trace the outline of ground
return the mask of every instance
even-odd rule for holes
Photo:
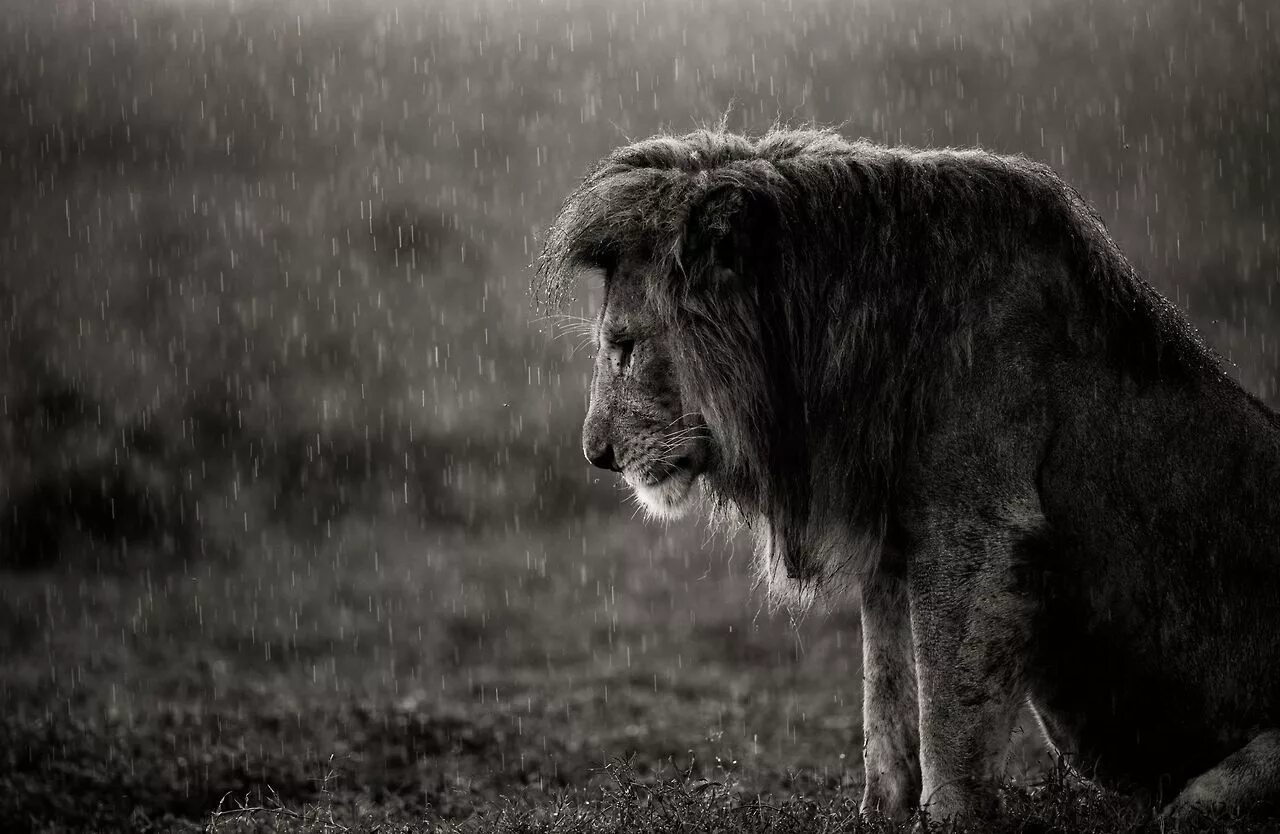
[[[624,516],[520,534],[430,534],[415,526],[345,519],[327,536],[307,543],[266,538],[232,562],[143,571],[138,575],[96,573],[82,564],[38,574],[14,573],[0,582],[5,664],[0,680],[3,699],[0,817],[89,826],[205,821],[210,812],[273,791],[290,806],[317,800],[326,789],[346,803],[418,818],[462,820],[502,798],[522,801],[577,790],[609,778],[605,766],[627,759],[638,775],[687,770],[709,777],[730,772],[742,791],[857,789],[860,741],[857,623],[844,613],[810,617],[795,628],[752,591],[744,555],[693,526],[661,531]]]

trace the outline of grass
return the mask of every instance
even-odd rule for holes
[[[348,516],[308,543],[278,530],[233,562],[129,575],[90,575],[82,568],[5,575],[0,587],[0,619],[7,662],[0,672],[0,821],[37,830],[372,832],[875,832],[905,830],[855,814],[861,789],[857,618],[837,605],[795,622],[762,606],[735,541],[711,544],[696,525],[660,529],[621,517],[593,518],[516,535],[434,532],[409,523]],[[1158,831],[1141,810],[1073,786],[1053,773],[1031,733],[1014,739],[1002,831]],[[1265,828],[1223,823],[1205,830],[1261,831]]]
[[[274,796],[265,804],[254,805],[247,801],[220,806],[209,818],[206,832],[274,831],[303,833],[433,831],[461,834],[480,832],[559,834],[663,834],[681,832],[800,834],[898,834],[916,829],[919,819],[901,823],[859,812],[857,794],[838,782],[795,785],[804,792],[775,796],[749,793],[725,767],[716,779],[696,775],[694,766],[638,777],[629,758],[604,765],[605,783],[587,791],[504,799],[461,821],[412,823],[388,819],[383,813],[337,810],[327,789],[319,802],[294,810]],[[1029,786],[1008,786],[1002,792],[1002,817],[975,827],[930,822],[928,829],[939,834],[1055,832],[1066,834],[1151,834],[1171,830],[1125,800],[1067,782],[1061,773],[1052,773]],[[1243,834],[1274,831],[1274,821],[1225,817],[1188,823],[1178,831]]]
[[[739,554],[727,545],[702,551],[702,533],[689,527],[662,532],[635,522],[596,520],[531,535],[432,535],[412,526],[349,518],[307,546],[268,537],[233,563],[129,575],[88,575],[78,564],[59,572],[9,574],[0,589],[6,663],[0,691],[8,708],[0,719],[0,818],[59,820],[70,826],[108,827],[144,819],[201,819],[227,795],[260,803],[269,786],[290,806],[317,800],[323,775],[335,769],[334,791],[347,801],[455,820],[514,792],[553,793],[600,782],[603,765],[629,755],[638,774],[669,766],[734,767],[754,791],[788,784],[787,769],[854,783],[859,745],[856,630],[846,614],[807,621],[795,632],[783,616],[759,610]]]

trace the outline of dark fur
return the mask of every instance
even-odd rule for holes
[[[657,137],[618,149],[595,168],[569,197],[548,234],[536,279],[545,299],[561,301],[577,266],[612,267],[626,254],[654,263],[648,295],[671,329],[687,399],[700,405],[722,456],[707,485],[758,530],[790,577],[815,579],[868,569],[888,528],[891,498],[913,439],[928,426],[970,357],[976,298],[988,296],[1026,250],[1041,252],[1066,266],[1037,290],[1079,308],[1096,325],[1065,334],[1079,354],[1108,353],[1140,375],[1187,374],[1214,365],[1214,360],[1167,302],[1138,277],[1079,196],[1047,167],[1027,160],[972,151],[911,151],[846,141],[831,131],[776,131],[756,139],[712,131]],[[870,538],[859,553],[830,553],[825,530],[837,519]],[[714,268],[723,261],[736,272],[735,281],[717,282]],[[833,480],[855,488],[830,490]]]

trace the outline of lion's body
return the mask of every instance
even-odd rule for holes
[[[864,620],[866,805],[900,816],[920,802],[944,817],[984,813],[1013,717],[1028,699],[1052,741],[1085,776],[1158,802],[1178,797],[1172,810],[1216,802],[1242,807],[1280,797],[1280,419],[1228,378],[1176,311],[1135,274],[1079,197],[1042,165],[976,152],[912,152],[846,142],[829,133],[777,131],[755,141],[717,132],[656,138],[614,152],[568,201],[544,252],[543,275],[554,286],[581,265],[606,272],[606,296],[584,448],[595,464],[621,470],[655,512],[680,512],[692,484],[758,534],[762,571],[777,591],[807,593],[836,583],[860,586]]]
[[[1127,384],[1096,375],[1090,388],[1077,381],[1075,414],[1062,413],[1044,447],[1038,487],[1046,526],[1027,542],[1028,582],[1039,585],[1030,693],[1055,738],[1107,782],[1128,782],[1168,798],[1188,780],[1244,745],[1260,728],[1280,725],[1280,437],[1275,418],[1228,380],[1206,378],[1199,387],[1155,385],[1144,391],[1125,390]],[[1108,386],[1097,406],[1089,408],[1095,386]]]
[[[960,539],[973,517],[998,512],[1009,490],[1022,490],[1024,505],[1006,527],[1023,532],[1010,542],[1012,594],[1033,604],[1025,623],[1026,644],[1009,646],[1008,668],[1021,668],[1028,696],[1052,742],[1084,773],[1098,782],[1166,801],[1195,776],[1243,746],[1259,729],[1280,723],[1280,462],[1280,426],[1275,415],[1221,374],[1200,369],[1189,380],[1134,379],[1090,358],[1063,359],[1045,340],[1046,325],[1027,322],[1020,333],[988,334],[1001,348],[977,350],[972,369],[957,380],[957,394],[939,416],[941,427],[922,442],[904,480],[900,549],[919,553],[922,538]],[[960,547],[940,556],[946,572],[979,569],[991,556],[980,551],[967,566]]]

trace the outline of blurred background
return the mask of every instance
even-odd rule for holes
[[[0,27],[0,664],[0,822],[141,830],[203,823],[227,796],[259,802],[269,785],[286,803],[338,795],[348,816],[464,820],[498,800],[534,802],[590,785],[611,758],[632,755],[640,771],[672,767],[730,773],[744,792],[859,789],[861,737],[857,614],[835,606],[794,621],[754,589],[746,547],[696,524],[644,525],[618,485],[586,466],[578,443],[591,351],[530,303],[527,290],[542,231],[580,175],[613,147],[663,130],[680,132],[720,121],[742,132],[815,122],[879,142],[1017,152],[1051,164],[1098,208],[1125,252],[1192,320],[1245,386],[1276,407],[1280,332],[1280,10],[1261,0],[980,0],[958,10],[939,0],[606,0],[400,2],[381,0],[2,0]]]

